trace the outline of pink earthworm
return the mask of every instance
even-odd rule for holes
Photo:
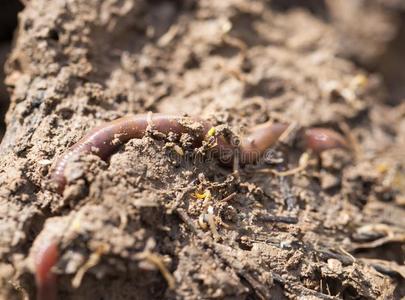
[[[304,131],[304,136],[303,138],[306,149],[310,149],[316,153],[319,153],[325,150],[336,148],[348,148],[348,145],[344,137],[335,131],[327,128],[309,128]]]
[[[81,155],[88,153],[95,154],[105,161],[118,149],[120,145],[134,138],[143,138],[149,125],[156,131],[165,134],[174,133],[179,135],[185,133],[192,133],[195,138],[195,146],[200,146],[207,137],[212,126],[210,122],[194,117],[187,117],[165,114],[140,114],[136,115],[123,117],[100,126],[92,130],[74,145],[58,159],[50,179],[56,184],[57,192],[61,194],[66,184],[66,179],[64,173],[67,164]],[[257,162],[268,148],[274,145],[280,136],[287,128],[289,124],[281,123],[266,122],[253,128],[248,135],[244,136],[238,145],[234,145],[220,134],[217,138],[211,149],[217,155],[220,162],[225,165],[231,165],[236,148],[238,151],[240,164],[248,164]],[[343,137],[336,132],[325,128],[311,128],[304,131],[303,137],[306,147],[318,153],[324,150],[334,148],[346,148],[346,143]]]
[[[52,269],[56,263],[58,259],[59,253],[57,245],[54,241],[50,241],[43,244],[40,248],[36,254],[34,259],[35,265],[35,278],[37,290],[37,300],[57,300],[57,275],[52,272]]]

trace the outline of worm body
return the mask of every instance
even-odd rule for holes
[[[347,142],[345,140],[340,134],[330,129],[324,128],[310,128],[304,131],[304,141],[305,147],[312,150],[317,153],[330,149],[335,148],[348,148]]]
[[[241,141],[240,154],[240,162],[243,164],[249,164],[257,162],[261,158],[265,151],[276,143],[278,139],[281,135],[287,128],[289,124],[279,123],[267,122],[257,126],[252,129],[249,135],[245,136]]]
[[[142,138],[144,135],[149,124],[158,131],[165,134],[171,132],[180,134],[190,130],[182,124],[181,120],[187,121],[187,118],[170,115],[158,114],[149,115],[145,114],[123,117],[95,128],[87,134],[58,159],[57,163],[52,175],[52,180],[56,183],[58,192],[61,194],[67,181],[64,175],[64,171],[67,164],[71,161],[76,159],[81,155],[88,153],[92,153],[99,156],[101,159],[106,160],[114,152],[118,149],[120,145],[134,138]],[[207,124],[203,124],[196,134],[198,139],[202,140],[207,130]]]
[[[82,155],[88,153],[94,154],[105,160],[118,149],[120,145],[134,138],[142,138],[145,134],[148,126],[161,133],[166,134],[172,132],[179,135],[187,132],[192,133],[195,138],[195,146],[200,146],[206,137],[213,124],[195,117],[186,117],[164,114],[139,114],[137,115],[124,117],[97,127],[89,132],[58,159],[51,178],[56,185],[58,193],[62,193],[66,184],[66,179],[64,173],[67,164]],[[233,144],[221,135],[216,137],[216,142],[212,148],[221,163],[231,166],[236,149],[238,154],[240,163],[244,164],[257,162],[266,150],[275,144],[278,139],[288,126],[288,124],[267,122],[253,128],[248,135],[244,136],[238,144]],[[304,138],[306,146],[316,152],[320,152],[324,150],[345,145],[344,138],[334,131],[322,128],[314,128],[304,131]]]
[[[52,272],[52,268],[56,263],[58,259],[58,250],[57,246],[55,242],[48,242],[40,247],[38,251],[35,256],[35,277],[37,289],[37,300],[57,300],[57,276]]]

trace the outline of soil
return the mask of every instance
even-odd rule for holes
[[[18,12],[22,10],[23,6],[19,1],[5,1],[0,4],[0,71],[0,141],[3,136],[5,129],[4,118],[10,102],[9,95],[7,92],[7,88],[4,82],[5,76],[3,67],[6,60],[7,56],[10,51],[13,33],[17,25],[17,16]]]
[[[405,297],[405,124],[403,38],[405,8],[401,1],[324,1],[180,0],[176,1],[116,0],[66,1],[30,0],[20,15],[13,47],[6,65],[6,82],[12,99],[6,118],[7,130],[0,146],[0,297],[7,299],[35,299],[34,256],[46,239],[58,241],[59,259],[53,271],[58,274],[58,294],[60,299],[398,299]],[[128,114],[144,113],[148,111],[202,116],[241,135],[251,127],[269,120],[290,122],[298,127],[325,126],[341,132],[350,143],[350,151],[335,149],[320,154],[304,153],[294,135],[279,142],[265,159],[254,165],[225,168],[200,149],[194,149],[185,141],[175,142],[169,137],[157,137],[152,133],[127,143],[106,162],[93,155],[85,155],[67,167],[68,184],[62,196],[54,192],[49,176],[56,159],[93,127]],[[279,174],[296,168],[305,157],[307,165],[285,177]]]

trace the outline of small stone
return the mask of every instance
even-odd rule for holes
[[[328,268],[336,274],[341,274],[342,272],[342,264],[339,260],[331,258],[327,260],[328,266]]]

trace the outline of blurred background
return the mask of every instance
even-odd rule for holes
[[[20,1],[16,0],[6,0],[0,2],[0,67],[1,65],[0,72],[0,141],[3,136],[5,129],[4,117],[9,105],[9,96],[6,87],[4,83],[4,65],[8,54],[11,48],[12,44],[12,39],[17,25],[18,13],[22,10],[24,6]]]
[[[370,72],[378,73],[383,79],[387,88],[387,96],[386,103],[393,105],[399,104],[405,97],[405,60],[402,56],[405,52],[405,1],[397,0],[272,0],[268,3],[275,11],[287,13],[291,10],[296,9],[306,10],[309,14],[316,16],[340,34],[340,52],[341,56],[349,59],[362,68]],[[9,97],[4,81],[4,65],[11,48],[18,21],[18,14],[24,7],[25,0],[6,0],[0,2],[0,141],[4,133],[5,129],[4,117],[9,105]],[[157,0],[153,2],[166,2]]]

